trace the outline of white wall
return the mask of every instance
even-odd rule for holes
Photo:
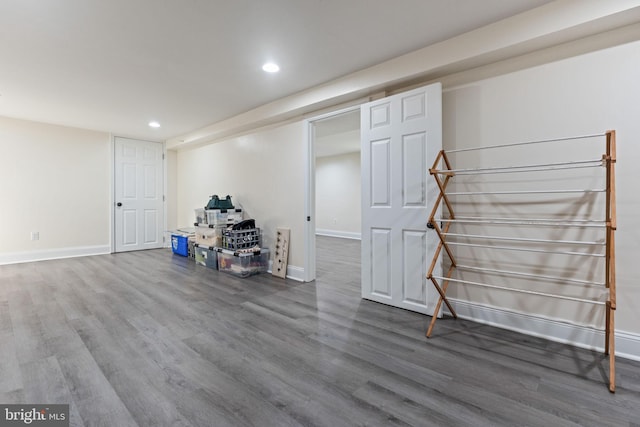
[[[289,264],[291,268],[302,268],[304,264],[304,189],[305,173],[304,158],[306,148],[303,139],[303,121],[259,131],[226,141],[191,150],[185,150],[177,152],[177,183],[178,227],[193,226],[194,219],[194,208],[204,207],[213,193],[223,197],[229,194],[236,206],[240,205],[245,211],[245,217],[254,218],[263,232],[263,244],[273,250],[276,227],[287,227],[291,229]]]
[[[357,238],[361,232],[361,186],[360,163],[360,152],[356,152],[339,155],[320,157],[316,157],[316,229],[318,233]]]
[[[0,145],[2,154],[0,160],[0,263],[6,263],[78,255],[110,252],[109,194],[110,190],[110,136],[104,133],[0,117]],[[39,231],[39,241],[30,241],[31,231]]]
[[[584,134],[601,133],[609,129],[616,129],[618,138],[617,187],[618,226],[617,239],[617,284],[618,308],[616,316],[617,331],[640,334],[640,288],[637,282],[637,263],[640,258],[640,227],[638,221],[640,197],[636,187],[640,179],[640,143],[640,121],[637,114],[637,105],[640,98],[640,41],[456,87],[446,87],[443,97],[443,115],[444,149],[452,149]],[[447,293],[461,301],[503,308],[521,313],[537,313],[579,324],[602,324],[603,312],[576,304],[545,300],[524,295],[498,291],[482,291],[471,286],[452,285]],[[592,157],[593,150],[588,145],[568,148],[560,144],[547,147],[547,155],[535,157],[530,150],[524,154],[506,150],[498,152],[483,152],[471,157],[458,156],[459,165],[485,166],[497,163],[510,165],[547,159],[548,163],[568,158],[580,159]],[[538,179],[536,183],[510,175],[511,183],[498,183],[505,187],[511,184],[553,189],[572,185],[587,188],[600,185],[598,181],[589,179],[567,183],[556,174],[551,174],[548,179]],[[577,275],[595,268],[584,260],[571,265],[560,256],[547,258],[553,268],[568,271],[577,266]],[[491,262],[497,265],[518,263],[514,255],[492,251],[490,259],[480,257],[480,261]],[[503,210],[505,206],[457,203],[457,209],[477,212]],[[583,208],[556,200],[555,206],[580,215],[586,214]],[[531,212],[534,216],[554,208],[547,202]],[[540,283],[538,290],[567,291]],[[530,255],[528,262],[542,258]],[[595,208],[589,207],[590,213],[598,214]]]
[[[166,192],[167,220],[166,219],[167,230],[176,230],[178,222],[177,215],[178,215],[177,208],[177,178],[178,174],[177,167],[177,151],[167,151],[166,156],[166,188],[167,188]]]

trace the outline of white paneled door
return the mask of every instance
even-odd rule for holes
[[[163,147],[160,143],[116,137],[115,142],[115,177],[114,181],[115,221],[115,252],[159,248],[163,246]]]
[[[422,313],[432,315],[437,297],[436,293],[427,282],[426,273],[437,244],[437,235],[426,226],[433,200],[437,195],[437,188],[428,171],[442,145],[442,123],[441,86],[440,83],[385,98],[363,105],[361,109],[362,220],[362,298]],[[433,274],[441,274],[439,264]]]

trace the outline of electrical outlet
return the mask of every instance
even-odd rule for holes
[[[36,241],[39,240],[39,232],[37,231],[32,231],[31,234],[31,239],[32,241]]]

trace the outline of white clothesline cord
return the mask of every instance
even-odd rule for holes
[[[467,243],[455,242],[446,242],[447,245],[458,246],[471,247],[491,249],[504,250],[527,252],[543,253],[565,255],[577,256],[598,257],[605,257],[605,254],[598,254],[581,252],[565,251],[556,251],[540,249],[530,248],[522,248],[502,246],[484,245]]]
[[[454,219],[465,220],[490,220],[513,221],[535,221],[552,222],[555,220],[548,218],[529,218],[489,217],[483,217],[469,216],[459,215]],[[581,223],[597,223],[604,224],[604,220],[590,219],[563,219],[562,222],[565,223],[574,223],[572,222]]]
[[[605,136],[605,134],[593,134],[589,135],[577,136],[571,137],[550,139],[529,141],[516,143],[494,145],[488,146],[470,148],[451,150],[445,150],[444,152],[448,154],[453,153],[461,152],[474,151],[488,149],[500,148],[518,146],[543,143],[554,142],[572,141],[573,140],[585,139]]]
[[[512,166],[491,167],[483,168],[448,169],[438,170],[432,170],[431,173],[443,174],[468,175],[484,174],[497,173],[516,172],[545,171],[548,170],[558,170],[579,168],[602,167],[602,159],[596,159],[594,160],[590,160],[539,164]]]
[[[563,244],[593,245],[600,246],[604,246],[606,242],[598,241],[583,241],[561,240],[536,239],[530,238],[509,237],[495,236],[489,236],[468,234],[456,233],[442,233],[443,236],[459,237],[466,238],[475,238],[489,240],[515,241],[520,242],[544,243]]]
[[[526,277],[538,279],[573,283],[585,285],[606,286],[604,282],[600,282],[578,279],[555,276],[537,274],[505,270],[485,268],[456,264],[456,268],[460,270],[475,271],[508,275]]]
[[[547,297],[555,298],[598,305],[605,305],[606,302],[587,299],[568,296],[521,289],[494,285],[484,283],[446,277],[433,275],[432,277],[439,280],[472,285],[489,288],[516,292]]]
[[[447,196],[464,196],[487,195],[501,195],[524,194],[558,194],[581,193],[602,193],[606,192],[606,189],[567,189],[565,190],[519,190],[497,191],[455,192],[446,193]]]
[[[572,221],[557,221],[540,219],[542,220],[530,220],[490,219],[465,219],[455,218],[457,219],[442,218],[435,221],[457,223],[480,224],[505,225],[541,226],[549,226],[553,227],[557,226],[566,227],[593,228],[602,228],[606,227],[606,223],[602,222],[598,223],[579,223]]]

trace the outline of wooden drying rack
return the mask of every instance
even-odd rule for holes
[[[439,191],[429,218],[428,227],[435,230],[440,239],[426,276],[432,283],[439,295],[434,314],[426,332],[426,337],[430,337],[443,301],[453,317],[458,318],[446,295],[447,289],[451,282],[557,298],[605,306],[605,333],[604,354],[609,356],[609,390],[615,393],[615,338],[614,315],[616,307],[615,256],[616,207],[615,175],[616,149],[615,131],[611,130],[601,135],[589,135],[549,140],[533,141],[456,150],[440,151],[429,171],[437,183]],[[449,233],[451,225],[458,222],[467,223],[542,226],[575,227],[601,227],[605,229],[605,259],[604,286],[609,290],[606,302],[507,287],[456,279],[451,276],[458,267],[451,246],[456,243],[447,241],[447,236],[465,237],[465,235]],[[563,220],[467,217],[456,217],[448,195],[513,194],[580,193],[602,192],[606,194],[605,220]],[[473,169],[453,169],[449,160],[448,153],[510,147],[524,145],[575,140],[596,137],[606,137],[606,150],[601,159],[520,166]],[[470,192],[446,193],[447,186],[457,174],[471,175],[483,173],[520,172],[531,172],[592,167],[606,168],[606,188],[593,190],[516,191],[512,192]],[[434,271],[443,248],[451,264],[444,276],[434,275]],[[476,271],[535,278],[537,274],[480,268],[475,267]],[[522,242],[537,242],[554,243],[547,240],[466,235],[466,237],[483,238],[490,240],[516,240]],[[443,202],[449,214],[447,218],[435,218]],[[571,255],[590,255],[586,253],[565,252]],[[546,279],[567,280],[565,279],[545,276]],[[481,247],[484,245],[470,245],[465,246]],[[505,247],[499,249],[519,249]]]

